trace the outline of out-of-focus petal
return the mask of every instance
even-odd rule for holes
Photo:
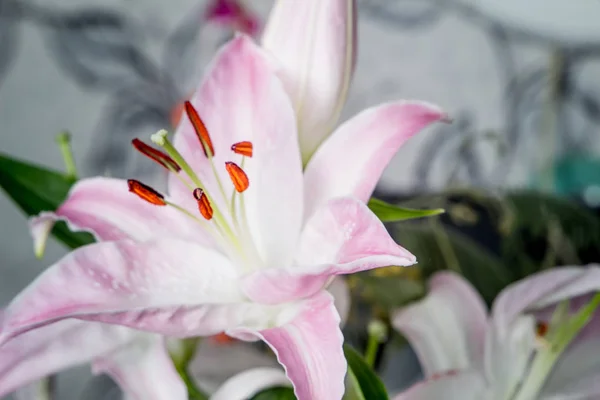
[[[299,400],[340,400],[344,392],[344,379],[347,368],[346,360],[342,349],[343,341],[343,336],[339,326],[340,319],[330,294],[324,291],[303,303],[303,310],[290,321],[277,327],[259,331],[250,329],[239,329],[230,334],[241,338],[258,337],[267,343],[273,350],[277,356],[279,362],[284,366],[287,376],[293,384],[295,393]]]
[[[500,335],[505,335],[512,320],[518,315],[528,310],[541,308],[564,299],[582,295],[598,289],[600,285],[600,269],[596,266],[588,267],[561,267],[538,273],[530,276],[507,287],[499,294],[492,307],[492,318],[497,330]]]
[[[361,201],[351,198],[339,198],[331,201],[311,217],[303,230],[296,258],[297,265],[285,268],[271,268],[257,271],[243,278],[243,290],[252,300],[267,304],[279,303],[310,296],[320,290],[332,276],[352,273],[391,265],[404,266],[413,265],[417,261],[412,254],[394,242],[380,220]]]
[[[15,298],[7,308],[3,317],[0,342],[20,332],[67,317],[83,317],[99,313],[117,313],[121,311],[138,311],[208,304],[231,304],[244,299],[238,287],[237,270],[223,255],[194,243],[175,239],[164,239],[140,243],[130,240],[97,243],[73,251],[45,271]]]
[[[101,357],[93,363],[93,373],[107,373],[118,383],[128,400],[188,400],[187,388],[177,372],[169,355],[165,348],[164,339],[156,335],[140,335],[138,339],[111,354]]]
[[[298,146],[295,116],[289,99],[263,51],[246,36],[238,35],[220,50],[200,87],[191,100],[203,120],[212,140],[215,152],[213,160],[218,175],[224,186],[225,196],[223,196],[211,165],[188,118],[184,116],[175,136],[174,144],[196,172],[206,189],[221,210],[230,210],[233,185],[225,167],[225,162],[232,161],[244,169],[249,181],[249,188],[243,193],[249,226],[263,261],[269,265],[289,262],[301,228],[303,208],[302,166]],[[170,194],[188,207],[196,209],[196,204],[189,190],[171,173],[170,182]],[[242,156],[233,152],[230,146],[241,141],[253,142],[253,155],[242,163]]]
[[[41,254],[48,236],[55,221],[60,220],[65,220],[71,230],[91,232],[98,241],[118,240],[130,238],[142,241],[165,236],[165,235],[186,238],[193,238],[201,243],[208,243],[206,235],[198,224],[171,207],[161,207],[150,204],[129,192],[127,182],[120,179],[98,177],[96,178],[84,179],[76,183],[71,190],[66,201],[54,212],[44,212],[30,220],[30,226],[36,254]]]
[[[331,132],[336,123],[346,99],[356,60],[356,0],[314,0],[292,1],[280,0],[274,6],[265,28],[262,41],[263,47],[270,51],[281,65],[279,74],[294,104],[300,128],[299,137],[303,158],[306,163],[318,146]]]
[[[485,381],[479,372],[471,370],[468,371],[448,372],[418,383],[395,397],[394,400],[478,400],[485,399]]]
[[[600,357],[598,357],[598,350],[600,347],[600,340],[597,336],[596,338],[573,344],[566,351],[559,359],[547,379],[540,396],[541,399],[546,400],[581,399],[593,399],[600,398]]]
[[[286,376],[285,372],[280,369],[274,368],[256,368],[239,373],[228,380],[210,397],[210,400],[245,400],[250,398],[261,391],[271,387],[282,386],[289,386],[290,382]]]
[[[393,314],[392,321],[393,326],[407,338],[418,356],[425,376],[429,377],[448,370],[461,370],[482,363],[487,323],[487,309],[481,297],[465,279],[451,272],[439,272],[429,280],[429,294],[422,300],[405,307]]]
[[[530,316],[518,316],[507,328],[507,336],[496,330],[493,324],[489,323],[486,338],[483,367],[490,390],[493,395],[491,398],[510,398],[515,392],[522,379],[526,374],[532,355],[535,350],[535,319]]]
[[[98,356],[112,351],[132,341],[139,333],[124,327],[74,320],[63,320],[28,332],[16,338],[0,347],[0,397],[5,395],[24,385],[65,369],[82,364],[88,363]]]
[[[397,151],[407,140],[430,124],[447,118],[446,114],[436,106],[420,102],[399,101],[378,106],[368,109],[342,124],[318,149],[306,167],[304,179],[305,214],[307,218],[322,205],[332,198],[352,195],[365,202],[369,199],[383,171]]]

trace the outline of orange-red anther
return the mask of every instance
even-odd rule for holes
[[[135,137],[132,141],[133,146],[141,153],[164,167],[169,170],[174,170],[178,172],[181,168],[173,159],[166,154],[148,145]]]
[[[211,157],[215,154],[213,145],[208,131],[204,123],[196,110],[192,104],[187,100],[184,105],[186,113],[200,141],[200,143],[204,152],[207,157]]]
[[[207,220],[211,220],[213,216],[213,211],[212,207],[208,198],[202,189],[196,188],[193,192],[193,196],[197,201],[199,210],[202,216]]]
[[[163,195],[158,192],[154,189],[136,180],[130,179],[126,182],[128,182],[129,191],[135,194],[144,200],[152,204],[159,206],[165,206],[166,204],[165,200]]]
[[[241,193],[246,190],[249,186],[249,180],[246,174],[239,166],[232,162],[226,162],[226,168],[232,182],[237,192]]]
[[[249,141],[243,141],[234,144],[231,146],[231,150],[236,153],[239,154],[244,155],[242,156],[252,157],[253,153],[253,144]]]
[[[227,345],[235,342],[237,340],[222,332],[218,334],[213,336],[212,337],[213,341],[218,344],[221,345]]]
[[[536,335],[539,337],[544,337],[547,333],[549,328],[548,323],[539,321],[536,325]]]

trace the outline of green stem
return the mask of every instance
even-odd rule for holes
[[[77,179],[77,172],[71,147],[70,141],[71,137],[70,133],[66,132],[62,132],[56,136],[56,141],[62,154],[66,169],[66,173],[70,178]]]
[[[372,369],[374,366],[379,346],[379,342],[377,338],[376,338],[372,335],[370,335],[368,339],[367,346],[365,353],[365,361]]]
[[[188,392],[189,400],[208,400],[208,396],[201,391],[196,385],[188,371],[188,367],[195,354],[197,346],[200,342],[200,338],[183,339],[182,344],[183,348],[181,352],[178,356],[172,355],[175,368],[186,385]]]
[[[374,368],[377,354],[380,344],[386,340],[387,336],[387,327],[382,321],[378,320],[372,320],[368,325],[367,329],[368,333],[367,347],[365,351],[365,362],[372,368]]]

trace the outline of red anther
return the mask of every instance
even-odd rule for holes
[[[536,335],[539,337],[543,337],[547,334],[549,327],[548,323],[540,321],[539,320],[536,324]]]
[[[249,141],[243,141],[234,144],[231,146],[231,150],[236,153],[239,154],[244,155],[242,156],[252,157],[253,153],[253,144]]]
[[[207,157],[211,157],[215,154],[213,145],[208,131],[204,123],[196,110],[192,104],[187,100],[184,105],[185,107],[186,113],[200,141],[200,143],[204,152]]]
[[[166,204],[165,200],[163,195],[158,192],[154,189],[136,180],[130,179],[126,182],[128,183],[129,191],[135,194],[144,200],[152,204],[159,206],[165,206]]]
[[[208,198],[202,189],[196,188],[193,192],[193,196],[197,201],[199,210],[202,216],[207,220],[211,220],[213,216],[213,211],[212,207]]]
[[[169,170],[174,170],[178,172],[182,169],[171,157],[164,153],[148,145],[135,137],[132,141],[133,146],[141,153],[164,167]]]
[[[226,162],[226,168],[232,182],[237,192],[241,193],[246,190],[249,186],[249,180],[246,174],[239,166],[232,162]]]

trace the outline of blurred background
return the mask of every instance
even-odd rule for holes
[[[420,208],[443,207],[448,211],[443,217],[389,226],[399,241],[419,257],[419,268],[409,274],[383,271],[353,278],[349,282],[356,300],[346,329],[348,338],[360,345],[364,340],[364,323],[374,316],[386,319],[388,310],[424,295],[423,279],[437,269],[452,268],[464,273],[490,303],[498,291],[512,281],[549,266],[599,261],[600,139],[600,3],[596,0],[372,0],[359,0],[358,65],[343,119],[371,105],[398,98],[418,99],[440,104],[454,119],[453,125],[437,126],[413,139],[399,152],[385,174],[377,191],[379,198]],[[100,174],[143,179],[161,185],[156,167],[134,153],[129,143],[133,137],[146,138],[160,128],[172,129],[180,117],[182,103],[195,88],[204,67],[218,47],[240,29],[256,36],[271,6],[272,0],[222,1],[212,0],[0,0],[0,152],[61,171],[65,168],[54,135],[64,130],[70,131],[80,176]],[[35,260],[25,218],[6,195],[0,195],[0,303],[5,304],[38,273],[66,251],[53,241],[43,261]],[[391,337],[377,361],[389,387],[398,390],[419,377],[417,360],[399,337]],[[66,400],[90,397],[81,394],[93,392],[84,370],[69,372],[57,383]],[[235,18],[220,15],[218,9],[225,3],[239,8]]]

